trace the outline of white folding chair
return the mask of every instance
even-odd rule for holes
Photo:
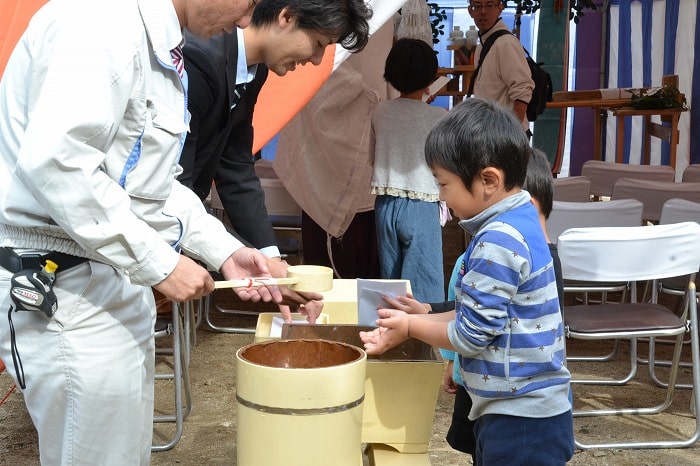
[[[552,211],[546,223],[549,238],[554,242],[561,233],[567,229],[579,227],[618,226],[641,226],[642,204],[635,200],[630,200],[598,202],[570,202],[554,201]],[[608,302],[608,293],[621,292],[621,301],[625,301],[628,286],[627,282],[593,283],[581,281],[564,280],[564,293],[582,296],[583,304],[588,304],[590,294],[600,295],[601,302]],[[615,342],[611,351],[604,355],[592,355],[588,356],[568,354],[567,360],[607,361],[613,359],[619,352],[619,342]]]
[[[667,200],[663,205],[660,217],[659,224],[668,224],[692,221],[700,223],[700,203],[677,198]],[[659,280],[658,290],[662,293],[680,296],[684,294],[688,278],[686,275],[681,277],[674,277],[663,280]]]
[[[643,203],[633,199],[600,202],[574,202],[554,201],[552,211],[546,223],[547,233],[551,241],[555,242],[559,235],[564,231],[571,228],[586,227],[595,227],[638,226],[642,225],[642,217]]]
[[[691,221],[700,223],[700,203],[693,202],[682,199],[675,198],[667,201],[663,204],[659,224],[670,224]],[[678,313],[682,312],[683,299],[690,276],[684,275],[685,276],[669,277],[658,281],[652,291],[667,295],[677,296],[680,300]],[[650,377],[660,386],[664,387],[668,384],[660,380],[655,371],[655,366],[669,366],[671,362],[663,360],[638,358],[638,362],[643,363],[649,363],[649,369]],[[658,343],[668,343],[668,340],[662,340],[650,339],[650,354],[654,354],[655,345]],[[693,388],[688,384],[677,384],[676,388]],[[681,367],[689,367],[690,363],[681,361]],[[651,299],[656,300],[657,296],[653,295]],[[691,343],[686,339],[685,344]]]
[[[591,281],[628,281],[632,283],[695,273],[700,262],[700,225],[693,222],[674,224],[633,227],[585,228],[567,230],[558,237],[558,247],[564,278]],[[591,340],[626,339],[630,340],[630,361],[632,377],[637,372],[636,344],[638,338],[675,337],[675,345],[665,399],[659,405],[648,407],[617,407],[588,411],[574,411],[574,417],[628,414],[633,415],[651,415],[661,413],[670,406],[675,388],[684,334],[690,333],[692,352],[692,377],[695,388],[700,386],[700,349],[698,339],[697,304],[695,297],[695,285],[691,280],[689,287],[683,314],[679,316],[662,304],[638,302],[634,285],[631,289],[631,303],[571,306],[564,309],[564,325],[567,338]],[[680,440],[662,440],[591,444],[576,442],[577,448],[677,448],[692,445],[700,438],[700,420],[696,419],[695,432],[688,438]],[[615,384],[619,381],[591,380],[586,383]],[[699,402],[697,389],[694,394],[695,404]],[[633,389],[634,385],[628,385],[625,390]],[[626,400],[635,398],[628,396]]]

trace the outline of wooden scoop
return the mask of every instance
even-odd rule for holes
[[[314,291],[318,292],[331,290],[333,286],[333,270],[327,267],[312,265],[298,265],[288,267],[287,272],[288,278],[282,278],[256,277],[233,280],[221,281],[215,281],[215,288],[230,288],[253,287],[269,285],[285,285],[296,291]]]

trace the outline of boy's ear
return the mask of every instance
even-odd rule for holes
[[[490,194],[494,192],[503,187],[503,173],[495,167],[487,167],[481,170],[480,177],[482,182],[486,193]]]

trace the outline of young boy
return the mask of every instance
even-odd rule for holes
[[[411,337],[441,348],[455,349],[460,354],[460,366],[465,386],[473,402],[469,418],[475,421],[476,446],[474,456],[476,465],[513,464],[563,465],[573,456],[573,422],[568,394],[570,375],[564,365],[564,336],[552,260],[536,209],[530,202],[530,195],[522,190],[530,149],[518,122],[509,111],[492,102],[470,99],[455,107],[435,125],[426,142],[426,160],[439,184],[441,196],[462,221],[461,226],[474,235],[459,273],[455,311],[438,314],[409,315],[397,310],[381,310],[378,330],[360,333],[368,354],[379,354]]]
[[[459,365],[458,354],[453,351],[441,349],[442,356],[448,361],[444,375],[444,388],[446,392],[455,395],[451,424],[446,435],[446,440],[451,447],[459,451],[473,455],[475,450],[474,421],[469,420],[468,416],[472,403],[462,381]],[[563,285],[561,267],[556,245],[551,243],[546,233],[546,222],[553,208],[553,178],[549,162],[545,154],[540,149],[533,149],[528,161],[526,177],[522,188],[530,193],[531,201],[537,209],[541,226],[547,240],[554,265],[559,301],[563,303]],[[458,283],[458,277],[464,255],[456,260],[448,289],[448,301],[436,303],[421,303],[410,295],[393,298],[388,297],[384,298],[390,308],[401,310],[410,314],[420,314],[446,312],[455,309],[454,290]]]

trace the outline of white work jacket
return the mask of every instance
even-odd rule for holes
[[[0,85],[0,246],[56,250],[97,260],[125,269],[133,283],[149,286],[159,283],[176,267],[180,249],[218,269],[229,255],[242,246],[214,217],[208,215],[197,196],[174,179],[181,172],[178,161],[189,119],[185,88],[172,63],[170,51],[182,42],[182,32],[171,0],[62,0],[48,2],[33,18],[9,60]]]

